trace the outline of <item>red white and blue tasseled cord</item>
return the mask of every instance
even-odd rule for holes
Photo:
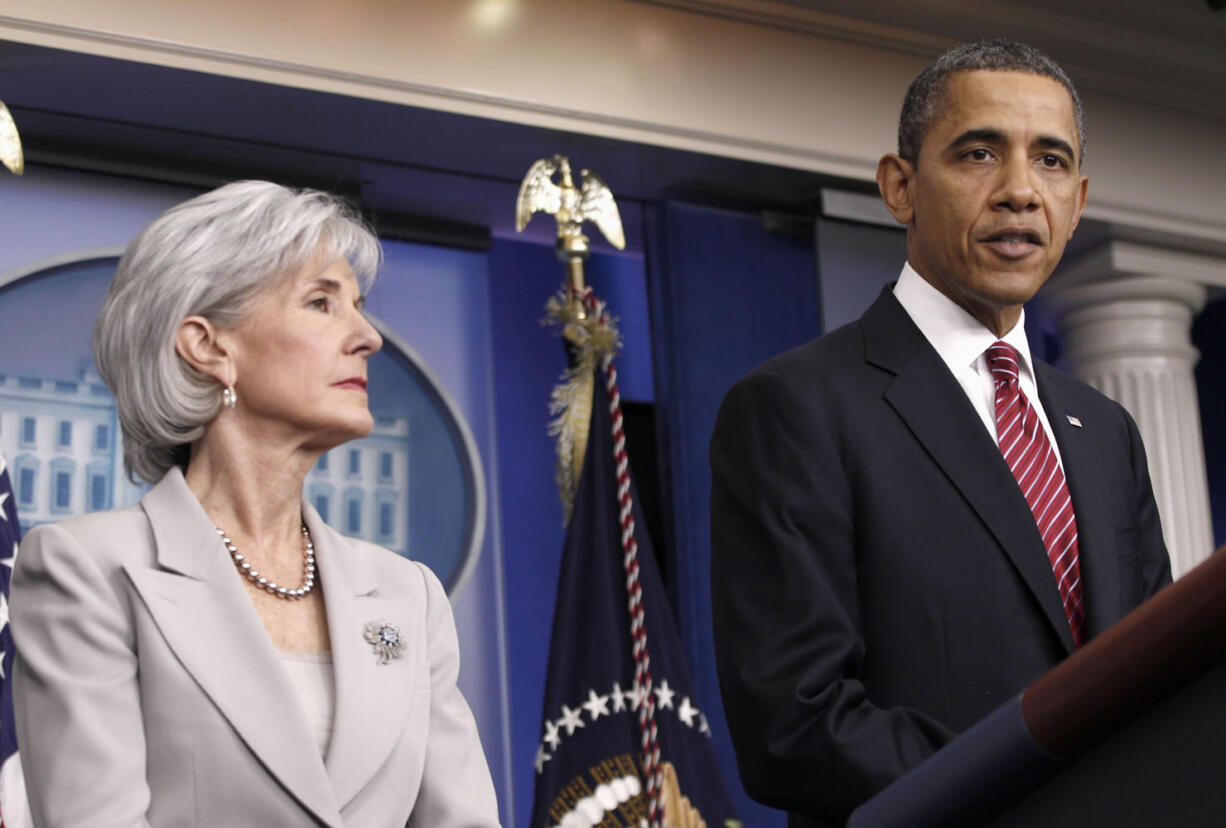
[[[609,402],[614,456],[616,467],[621,538],[635,670],[635,683],[639,696],[639,721],[643,767],[649,810],[649,828],[663,828],[662,786],[663,782],[655,710],[655,701],[639,572],[631,480],[614,358],[611,354],[602,359]],[[603,303],[597,300],[591,288],[584,288],[579,295],[601,325],[608,326],[609,318]]]

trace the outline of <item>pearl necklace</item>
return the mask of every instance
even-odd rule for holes
[[[241,574],[257,586],[275,596],[287,600],[295,600],[306,596],[312,591],[315,584],[315,569],[314,548],[307,528],[304,523],[301,528],[304,545],[304,581],[301,587],[293,589],[282,586],[263,576],[247,562],[228,536],[218,527],[216,531],[230,553],[232,559]]]

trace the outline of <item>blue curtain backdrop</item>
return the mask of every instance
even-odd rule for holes
[[[715,670],[710,607],[709,496],[708,444],[722,396],[735,381],[770,356],[801,344],[820,333],[820,312],[813,239],[768,233],[758,216],[672,203],[649,211],[648,238],[652,328],[658,394],[657,405],[661,444],[668,447],[667,466],[671,471],[671,516],[676,555],[680,633],[700,705],[708,712],[717,753],[740,818],[747,827],[780,828],[786,824],[782,814],[752,802],[741,790],[722,708]]]

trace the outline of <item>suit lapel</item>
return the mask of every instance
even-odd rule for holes
[[[1000,544],[1068,652],[1073,650],[1071,632],[1034,517],[999,450],[953,375],[887,288],[861,319],[865,336],[867,361],[896,375],[885,391],[885,398]]]
[[[409,709],[414,700],[414,680],[429,679],[413,673],[422,656],[416,651],[421,644],[424,609],[405,596],[382,597],[364,550],[325,525],[311,506],[304,504],[304,517],[315,542],[317,562],[324,591],[336,689],[336,706],[332,737],[325,764],[337,802],[342,809],[363,789],[401,738]],[[401,656],[381,665],[371,645],[362,637],[367,623],[383,621],[398,628],[407,645]]]
[[[1110,499],[1102,475],[1093,473],[1098,466],[1095,425],[1087,412],[1078,410],[1063,388],[1068,379],[1047,365],[1035,363],[1040,397],[1059,446],[1065,475],[1073,505],[1078,532],[1078,541],[1084,600],[1086,604],[1087,632],[1092,636],[1101,632],[1120,617],[1118,573],[1114,547],[1113,524],[1109,508]],[[1085,421],[1081,428],[1075,427],[1068,421],[1069,414]]]
[[[320,755],[298,705],[292,702],[294,692],[278,662],[276,652],[240,580],[230,565],[212,524],[176,468],[141,500],[151,523],[161,569],[130,566],[124,568],[170,648],[245,743],[274,777],[324,824],[340,827],[341,820]]]

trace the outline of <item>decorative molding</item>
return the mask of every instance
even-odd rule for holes
[[[838,14],[831,14],[767,0],[626,0],[646,5],[659,6],[817,37],[892,51],[929,59],[951,47],[956,41],[952,39]]]
[[[1051,284],[1056,292],[1076,285],[1137,277],[1158,277],[1158,281],[1169,280],[1166,291],[1177,290],[1178,284],[1214,287],[1226,287],[1226,256],[1219,257],[1115,239],[1111,239],[1076,259],[1062,266]]]

